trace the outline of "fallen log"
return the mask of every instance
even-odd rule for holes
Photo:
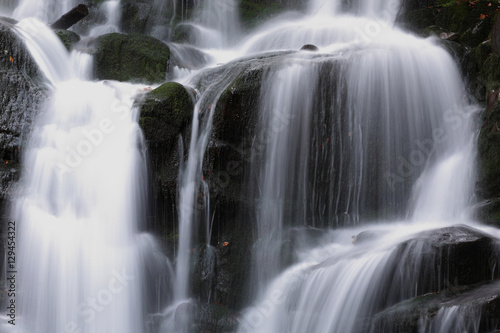
[[[61,17],[49,26],[53,29],[67,29],[85,17],[89,14],[87,6],[83,4],[79,4],[79,5],[72,9]]]

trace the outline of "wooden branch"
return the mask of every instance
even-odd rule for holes
[[[89,14],[87,6],[83,4],[79,5],[60,17],[59,19],[50,25],[51,28],[56,29],[67,29],[85,17]]]

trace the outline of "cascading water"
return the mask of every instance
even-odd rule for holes
[[[47,22],[49,23],[54,21],[74,7],[76,4],[74,0],[60,0],[62,1],[44,0],[36,1],[34,2],[30,0],[21,0],[15,10],[13,14],[13,18],[20,20],[21,19],[31,17],[36,18],[43,22]]]
[[[104,10],[104,14],[106,17],[106,22],[103,24],[94,28],[90,31],[89,36],[94,37],[109,33],[118,32],[119,30],[118,25],[119,27],[119,22],[121,13],[120,8],[120,0],[108,0],[101,4]]]
[[[476,107],[468,102],[462,80],[451,57],[432,40],[422,40],[393,27],[400,1],[310,1],[305,15],[294,13],[269,22],[231,49],[240,33],[236,1],[205,1],[188,25],[194,28],[195,46],[208,49],[214,63],[252,54],[267,53],[254,59],[280,54],[280,62],[264,68],[261,81],[256,128],[245,195],[254,205],[240,215],[250,215],[255,228],[251,282],[254,306],[247,309],[239,320],[239,332],[369,332],[398,331],[375,315],[411,298],[447,287],[450,267],[436,273],[433,263],[442,263],[442,253],[434,255],[436,244],[427,242],[437,227],[459,222],[470,224],[476,140],[474,118]],[[32,134],[26,156],[23,191],[15,200],[13,216],[19,224],[19,261],[20,281],[19,312],[20,332],[191,332],[198,302],[213,303],[212,289],[192,300],[193,263],[197,255],[200,268],[214,274],[218,253],[211,244],[210,182],[205,180],[203,166],[211,139],[212,120],[220,96],[252,60],[237,60],[219,70],[208,69],[190,82],[202,93],[194,109],[189,157],[179,174],[179,242],[174,274],[150,237],[139,233],[146,200],[144,146],[132,104],[140,86],[113,82],[89,82],[90,56],[74,50],[70,58],[51,32],[35,21],[24,21],[17,27],[50,83],[50,99]],[[418,317],[420,330],[439,333],[454,330],[480,331],[480,309],[467,302],[468,293],[447,302],[432,318]],[[54,2],[40,2],[44,8],[40,12],[26,0],[21,2],[14,16],[18,18],[49,12],[41,19],[49,22],[71,8],[73,2],[49,11]],[[292,249],[286,247],[290,227],[349,227],[311,237],[307,228],[303,242],[296,240]],[[118,1],[106,1],[100,8],[108,12],[106,25],[90,30],[93,36],[116,30]],[[453,230],[460,237],[483,241],[483,235],[462,226]],[[499,276],[496,260],[479,273],[491,280]],[[209,61],[207,54],[196,52],[194,69]],[[297,51],[305,44],[314,44],[320,52]],[[181,17],[186,18],[187,0],[171,6],[180,6]],[[165,28],[158,25],[152,33],[165,38]],[[437,240],[448,239],[450,230],[444,229]],[[483,232],[498,238],[499,233],[482,227]],[[487,298],[492,287],[479,293]],[[175,46],[190,54],[192,48]]]
[[[145,146],[137,122],[137,109],[133,107],[134,96],[141,87],[128,84],[82,81],[75,74],[67,51],[51,30],[37,20],[22,20],[16,28],[49,81],[51,94],[44,110],[31,136],[25,156],[25,171],[22,183],[23,190],[15,200],[13,215],[19,226],[19,283],[18,310],[19,332],[144,332],[148,311],[155,308],[150,303],[156,296],[145,301],[141,295],[147,294],[145,285],[158,279],[158,274],[168,275],[168,263],[155,254],[154,240],[149,236],[140,234],[141,222],[145,220],[144,210],[147,197],[147,174],[144,155]],[[148,269],[154,272],[153,280],[146,282],[145,273]],[[167,281],[157,292],[169,287]]]
[[[256,187],[248,194],[259,201],[256,212],[258,240],[254,249],[255,284],[258,292],[264,286],[268,286],[255,307],[248,310],[240,328],[241,332],[353,332],[368,331],[371,324],[369,318],[383,307],[417,296],[423,282],[410,277],[424,268],[415,264],[419,259],[412,255],[399,257],[396,264],[407,268],[408,276],[397,283],[393,280],[393,291],[384,289],[386,279],[393,274],[394,257],[400,250],[400,246],[418,232],[436,226],[470,220],[466,206],[471,206],[474,182],[475,134],[474,113],[476,108],[464,99],[461,79],[451,57],[431,41],[418,39],[391,27],[395,13],[387,14],[395,5],[372,1],[362,10],[354,3],[352,11],[367,18],[338,15],[340,3],[311,2],[312,16],[276,24],[251,37],[244,47],[247,51],[297,48],[308,42],[336,55],[329,61],[311,55],[306,61],[296,59],[263,80],[261,136],[268,135],[262,158],[252,158]],[[299,252],[296,264],[270,283],[270,278],[280,271],[283,255],[283,225],[323,226],[365,221],[369,219],[407,218],[419,224],[413,226],[394,224],[391,230],[380,228],[386,236],[353,250],[352,245],[339,238],[317,249]],[[459,312],[447,313],[437,317],[431,327],[455,327],[449,323]],[[423,255],[429,249],[415,246],[414,251]],[[355,235],[364,229],[349,231]],[[388,296],[382,306],[380,299]]]
[[[237,1],[233,0],[216,0],[212,1],[202,1],[196,14],[189,24],[194,31],[195,40],[194,44],[200,47],[212,49],[227,48],[236,42],[240,34],[239,18],[238,20],[239,13]]]

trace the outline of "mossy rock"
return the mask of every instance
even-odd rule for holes
[[[168,26],[174,14],[174,5],[169,1],[165,1],[159,9],[152,0],[121,0],[120,5],[121,10],[120,25],[121,31],[129,33],[142,33],[144,34],[152,31],[152,29],[155,25]]]
[[[491,18],[486,18],[481,20],[475,25],[469,28],[461,35],[459,40],[462,45],[470,47],[475,47],[487,39],[492,29],[493,25]]]
[[[420,8],[404,12],[399,18],[398,16],[398,21],[402,22],[404,27],[410,30],[419,32],[423,30],[427,27],[435,25],[435,9],[429,8]]]
[[[490,202],[487,206],[480,210],[480,216],[483,221],[491,223],[500,223],[500,205],[497,203],[500,198],[500,132],[498,129],[500,125],[500,104],[498,101],[491,112],[485,111],[484,120],[484,124],[480,132],[478,140],[478,193],[481,198]]]
[[[436,16],[436,24],[448,31],[458,32],[462,35],[461,42],[471,46],[475,46],[486,39],[492,28],[496,14],[498,3],[491,1],[472,2],[466,1],[450,1],[441,5]]]
[[[491,40],[486,40],[478,45],[475,50],[475,55],[477,62],[481,64],[485,62],[488,57],[493,54],[492,46],[491,44]]]
[[[377,314],[371,326],[370,333],[387,332],[413,332],[434,331],[432,328],[434,323],[439,325],[443,322],[435,322],[435,320],[444,320],[437,317],[438,311],[455,308],[460,314],[461,320],[450,321],[447,326],[450,331],[463,330],[463,331],[492,332],[500,327],[500,321],[498,317],[498,310],[500,306],[500,298],[498,292],[499,282],[494,282],[490,284],[463,286],[458,285],[439,293],[431,293],[410,299],[402,302]]]
[[[439,38],[441,33],[445,32],[443,28],[439,26],[435,25],[430,25],[432,26],[429,26],[424,29],[423,30],[421,34],[424,37],[429,37],[434,36]]]
[[[190,94],[184,86],[175,82],[166,82],[146,95],[141,108],[140,123],[147,141],[154,143],[172,142],[172,136],[177,136],[184,126],[191,121],[193,109],[193,100]]]
[[[23,40],[12,29],[17,22],[11,19],[0,17],[0,43],[1,47],[0,60],[0,113],[0,162],[2,166],[0,170],[0,204],[4,199],[9,199],[15,189],[16,182],[19,178],[21,167],[19,163],[26,140],[32,128],[33,122],[45,101],[47,92],[46,81],[36,62],[27,49]]]
[[[486,92],[493,90],[495,90],[500,87],[500,55],[495,54],[491,54],[480,66],[480,74],[481,78],[480,79],[483,84],[486,88]]]
[[[148,154],[151,170],[151,178],[153,197],[151,201],[156,209],[150,214],[151,224],[155,226],[154,233],[163,238],[168,234],[172,236],[164,246],[170,255],[175,256],[175,251],[171,248],[176,242],[176,221],[175,216],[177,209],[177,192],[179,167],[186,158],[189,146],[190,126],[194,107],[193,98],[188,90],[180,84],[173,82],[167,82],[156,89],[146,94],[140,102],[141,109],[139,122],[148,146]],[[180,147],[179,143],[181,136],[184,145]]]
[[[137,34],[128,34],[113,33],[100,36],[96,39],[95,62],[95,74],[98,79],[109,79],[121,81],[146,82],[151,83],[164,81],[168,71],[168,67],[170,52],[168,46],[157,39],[149,36]]]
[[[60,39],[68,51],[70,51],[73,45],[80,41],[80,36],[76,33],[72,31],[64,29],[57,29],[53,31],[56,33],[56,34]]]

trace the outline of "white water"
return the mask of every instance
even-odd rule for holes
[[[240,34],[239,17],[239,8],[236,0],[213,0],[202,2],[201,7],[193,19],[192,27],[195,31],[195,45],[202,47],[211,49],[226,48],[233,45],[237,40]]]
[[[89,33],[89,36],[94,37],[109,33],[119,32],[119,23],[121,14],[120,5],[120,0],[109,0],[102,3],[101,7],[102,7],[101,11],[103,12],[106,17],[106,22],[99,26],[94,27]]]
[[[147,261],[152,257],[155,246],[151,238],[138,232],[144,217],[147,177],[144,153],[145,147],[137,121],[137,111],[132,105],[139,86],[115,82],[93,82],[82,80],[74,73],[85,71],[80,67],[89,60],[75,55],[80,69],[74,70],[68,53],[51,30],[38,21],[30,19],[19,22],[17,28],[51,85],[50,96],[30,138],[25,156],[21,192],[15,199],[13,216],[18,225],[18,262],[19,280],[16,302],[18,306],[17,316],[19,332],[27,333],[68,332],[96,332],[137,333],[145,331],[145,311],[150,300],[143,300],[144,273]]]
[[[51,23],[56,20],[61,16],[78,4],[73,0],[39,0],[35,1],[31,0],[20,0],[18,5],[13,14],[13,18],[19,20],[30,17],[39,19],[41,22]]]
[[[329,107],[318,111],[313,89],[324,76],[321,58],[305,52],[283,64],[282,68],[265,76],[262,93],[261,122],[271,129],[268,144],[260,151],[265,158],[253,165],[260,191],[257,197],[262,203],[256,213],[258,229],[255,257],[255,281],[260,297],[242,320],[240,332],[359,332],[357,319],[372,312],[370,300],[377,298],[376,282],[384,276],[383,267],[395,246],[417,232],[469,219],[466,207],[470,205],[474,178],[475,135],[472,119],[475,108],[463,101],[461,79],[451,58],[431,41],[421,40],[393,28],[392,19],[398,14],[390,1],[355,2],[354,16],[342,14],[339,1],[311,1],[307,15],[273,22],[246,38],[239,47],[230,48],[238,32],[233,2],[205,1],[206,7],[194,24],[200,33],[197,44],[206,48],[223,48],[210,53],[218,61],[270,50],[297,50],[304,44],[316,44],[324,56],[341,60],[340,67],[326,74],[327,82],[343,84],[343,89],[322,91],[331,98],[320,101]],[[17,202],[15,211],[18,221],[26,221],[22,231],[25,255],[23,285],[29,286],[20,315],[24,323],[23,332],[71,331],[73,322],[85,332],[143,332],[143,314],[140,254],[152,250],[140,250],[149,239],[136,234],[140,206],[133,204],[143,197],[139,184],[145,182],[137,147],[140,142],[131,103],[137,86],[83,82],[70,72],[85,73],[84,69],[74,70],[70,60],[60,54],[61,46],[41,28],[40,36],[31,41],[45,73],[54,86],[53,103],[34,135],[27,165],[50,165],[25,176],[28,191]],[[201,167],[209,137],[211,119],[218,96],[199,100],[195,111],[189,159],[181,175],[179,244],[173,302],[164,312],[163,331],[187,332],[193,311],[190,305],[190,252],[194,244],[193,233],[199,222],[197,199],[200,192],[208,193],[201,178]],[[370,228],[385,233],[380,241],[353,248],[349,238],[365,228],[341,230],[325,239],[321,246],[297,251],[295,264],[284,271],[279,267],[281,242],[285,225],[339,225],[343,223],[359,223],[373,206],[389,211],[378,218],[410,216],[407,221]],[[120,133],[114,140],[103,134],[102,145],[89,146],[81,140],[92,142],[81,132],[99,129],[102,115],[121,125],[110,134]],[[117,273],[128,277],[125,292],[115,294],[109,287],[117,281]],[[91,298],[105,303],[90,321]],[[322,138],[321,146],[332,142],[331,148],[320,150],[306,140]],[[203,221],[209,221],[209,198],[204,196]],[[453,318],[458,312],[444,309],[438,318]],[[78,148],[92,150],[87,156],[78,156]],[[205,124],[200,123],[198,112],[206,112]],[[64,170],[62,179],[55,177],[53,170]],[[332,167],[322,171],[312,168],[325,164]],[[337,103],[342,103],[344,114],[340,114]],[[336,150],[344,146],[340,160]],[[412,293],[405,290],[402,294],[410,298]],[[436,327],[447,325],[439,319]],[[324,121],[328,132],[320,126]]]
[[[239,332],[366,332],[364,320],[375,314],[377,301],[385,291],[398,301],[416,296],[417,282],[410,279],[420,268],[416,263],[407,272],[407,279],[392,292],[381,289],[397,245],[419,231],[460,222],[470,223],[470,209],[474,184],[476,138],[474,116],[477,108],[466,101],[462,79],[451,57],[431,40],[421,40],[393,28],[391,20],[396,16],[381,2],[368,2],[364,11],[355,6],[353,12],[364,17],[341,16],[338,3],[312,1],[310,9],[312,15],[267,25],[242,44],[245,52],[296,49],[305,44],[316,44],[322,52],[334,53],[341,65],[326,73],[320,66],[322,60],[292,60],[281,69],[263,79],[260,129],[268,135],[261,159],[253,157],[253,177],[258,184],[250,194],[262,203],[256,210],[258,237],[254,251],[254,288],[260,296],[254,306],[246,310]],[[315,249],[295,250],[296,264],[280,274],[284,225],[332,225],[364,222],[374,209],[376,219],[397,218],[393,225],[368,227],[385,235],[381,239],[353,248],[349,237],[367,229],[339,230]],[[415,258],[400,258],[401,265],[411,265]],[[437,318],[435,325],[450,325],[448,320]],[[406,216],[409,222],[395,223]]]

